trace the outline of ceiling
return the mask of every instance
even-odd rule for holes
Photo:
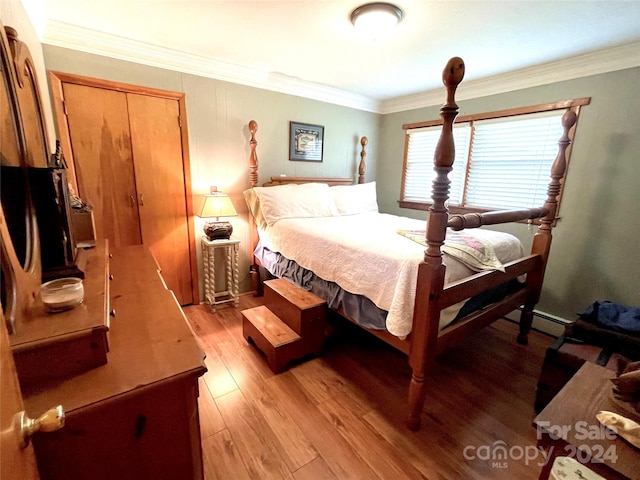
[[[640,1],[546,1],[459,1],[393,0],[405,13],[395,32],[385,39],[374,41],[359,36],[348,19],[352,10],[365,2],[358,0],[253,0],[21,0],[40,35],[43,43],[81,50],[314,98],[330,96],[334,102],[374,111],[393,110],[393,103],[441,87],[441,70],[451,56],[464,58],[467,73],[465,83],[519,70],[528,78],[533,67],[547,66],[546,73],[562,74],[562,70],[578,67],[584,71],[584,63],[602,63],[610,51],[618,56],[623,68],[640,65]],[[579,62],[566,63],[568,58],[580,58]]]

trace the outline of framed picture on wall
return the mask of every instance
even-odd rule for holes
[[[322,162],[323,158],[324,127],[323,126],[290,121],[290,155],[289,159],[292,161],[305,161]]]

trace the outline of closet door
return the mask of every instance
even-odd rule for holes
[[[181,304],[190,303],[192,289],[190,265],[189,234],[186,219],[188,215],[187,197],[186,193],[179,105],[177,100],[174,99],[127,93],[132,146],[141,230],[143,243],[148,246],[162,269],[162,275],[170,289],[172,289]]]
[[[64,100],[79,196],[93,206],[97,239],[109,239],[109,244],[115,247],[142,244],[141,238],[127,104],[127,94],[117,91],[70,83],[63,83]]]
[[[80,197],[94,205],[97,239],[108,239],[110,246],[147,245],[156,259],[168,288],[173,291],[181,305],[190,304],[198,299],[196,250],[192,214],[188,143],[184,94],[57,72],[49,72],[56,116],[58,120],[62,150],[69,165],[70,178],[75,179]]]

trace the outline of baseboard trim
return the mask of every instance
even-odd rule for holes
[[[571,323],[570,320],[545,312],[537,310],[534,310],[534,316],[532,324],[532,329],[556,337],[556,338],[564,334],[565,328],[567,324]],[[520,314],[522,307],[504,316],[508,319],[515,322],[519,322]]]

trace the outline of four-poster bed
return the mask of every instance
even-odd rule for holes
[[[551,243],[551,231],[556,217],[557,201],[566,168],[565,152],[570,142],[568,133],[576,121],[575,113],[568,110],[562,120],[564,131],[552,169],[546,200],[541,208],[450,215],[446,205],[449,194],[449,175],[454,159],[453,123],[458,113],[455,92],[464,75],[464,62],[456,56],[448,62],[442,75],[447,94],[446,102],[441,109],[443,127],[434,157],[435,178],[432,190],[432,203],[427,216],[426,231],[422,220],[422,246],[396,233],[412,232],[416,225],[378,212],[370,197],[364,198],[376,184],[364,182],[366,136],[361,139],[362,150],[357,185],[346,187],[352,179],[336,178],[274,177],[262,187],[258,186],[257,122],[250,121],[250,190],[244,193],[251,210],[250,223],[254,256],[252,270],[256,289],[260,291],[258,267],[265,264],[269,256],[258,256],[263,243],[288,265],[307,262],[309,251],[297,252],[292,243],[309,244],[311,249],[323,257],[318,267],[289,278],[313,278],[314,282],[334,282],[353,294],[370,277],[384,291],[387,287],[373,270],[382,270],[383,276],[393,277],[389,298],[375,298],[376,305],[390,305],[385,326],[372,327],[342,306],[348,302],[330,307],[408,355],[412,376],[409,390],[407,426],[413,430],[419,429],[426,392],[425,377],[437,354],[522,305],[518,343],[526,344],[533,317],[533,309],[539,298]],[[530,254],[525,254],[520,245],[503,252],[502,244],[511,242],[501,232],[473,231],[477,227],[539,218],[539,228],[534,238]],[[457,265],[464,260],[453,256],[447,245],[454,236],[452,232],[464,230],[470,243],[481,244],[487,251],[500,253],[498,265]],[[374,215],[378,234],[361,244],[361,252],[351,245],[351,241],[333,234],[333,228],[367,230],[359,218]],[[282,212],[283,206],[277,204],[277,198],[292,198],[298,184],[325,184],[326,190],[319,187],[299,189],[309,202],[317,197],[317,204],[300,213]],[[359,198],[363,211],[338,212],[333,206],[318,205],[333,196],[337,205],[342,194],[341,187],[351,189],[346,198]],[[492,296],[484,301],[482,308],[471,312],[461,307],[469,299],[475,299],[498,288],[502,290],[500,297]],[[399,250],[400,259],[378,258],[375,250]],[[339,255],[342,250],[358,257],[355,268]],[[320,222],[319,232],[327,232],[314,243],[311,232],[316,221]],[[380,223],[388,221],[392,234],[385,237]],[[285,193],[285,197],[272,195],[274,184]],[[395,319],[405,316],[409,315],[408,325],[396,323]],[[285,240],[275,245],[264,239],[275,237]],[[332,240],[339,243],[333,250],[323,250]],[[358,269],[345,281],[343,272]],[[417,248],[420,253],[418,258],[408,252]],[[361,313],[363,309],[359,306],[354,310]]]

